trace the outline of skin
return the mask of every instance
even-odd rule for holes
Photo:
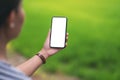
[[[25,17],[23,8],[22,7],[20,3],[18,10],[18,12],[17,12],[13,10],[11,12],[9,15],[9,16],[6,21],[6,22],[2,27],[1,25],[0,32],[0,60],[2,60],[8,62],[7,59],[6,47],[7,43],[18,36],[21,31],[23,23],[24,23],[24,17]],[[30,76],[42,65],[42,61],[39,57],[35,55],[36,56],[34,56],[30,59],[16,67],[18,69],[24,73],[28,76]],[[63,49],[58,49],[50,48],[49,45],[50,32],[49,30],[48,35],[45,42],[43,47],[38,53],[44,56],[46,59],[55,54],[59,51]],[[65,36],[67,36],[66,39],[67,42],[68,38],[68,34]],[[67,43],[66,44],[67,46]]]

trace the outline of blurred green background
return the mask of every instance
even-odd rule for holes
[[[43,66],[43,69],[48,72],[55,73],[61,73],[78,77],[82,80],[120,80],[120,0],[24,0],[23,2],[23,6],[25,10],[26,14],[26,20],[22,31],[19,37],[15,40],[12,43],[14,49],[19,52],[26,57],[29,58],[36,54],[42,47],[46,37],[49,29],[51,25],[51,20],[52,16],[64,16],[68,17],[68,26],[69,38],[68,47],[62,51],[58,54],[52,57],[47,60],[47,64]]]

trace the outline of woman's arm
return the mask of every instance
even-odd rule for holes
[[[28,76],[30,76],[42,65],[42,61],[36,54],[35,56],[28,60],[22,64],[18,66],[16,67],[23,72]],[[49,57],[43,54],[47,54],[42,51],[40,51],[41,55],[42,53],[43,55],[46,59]]]
[[[16,67],[23,72],[28,76],[31,76],[42,64],[42,60],[36,55],[24,63],[18,66]],[[62,49],[54,49],[49,47],[49,43],[50,33],[49,31],[47,38],[43,47],[39,53],[41,55],[45,57],[45,59],[46,59],[51,56],[55,54],[56,53]],[[68,39],[68,34],[67,37],[66,39]]]

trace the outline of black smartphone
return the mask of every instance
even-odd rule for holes
[[[51,30],[50,39],[50,47],[53,48],[65,48],[66,43],[65,45],[66,41],[67,25],[67,18],[65,17],[53,17],[52,20]]]

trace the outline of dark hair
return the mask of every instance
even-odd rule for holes
[[[0,28],[4,23],[5,25],[6,19],[7,19],[9,15],[12,10],[17,10],[18,8],[18,6],[21,0],[0,0]]]

